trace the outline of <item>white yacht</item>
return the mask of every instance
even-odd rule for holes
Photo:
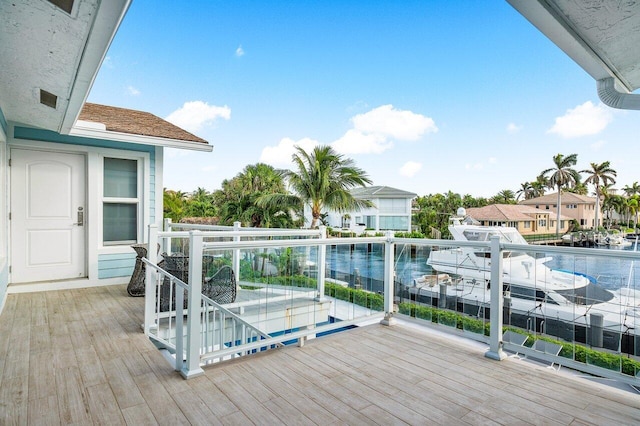
[[[629,337],[640,333],[640,291],[625,288],[614,291],[604,289],[595,282],[595,278],[576,272],[551,269],[544,264],[552,258],[537,258],[525,252],[503,251],[503,289],[512,325],[569,339],[586,340],[589,326],[601,326],[604,331],[604,346],[613,349],[619,349],[620,345],[635,345],[634,339],[621,343],[624,334]],[[427,262],[434,271],[434,275],[415,280],[409,292],[417,300],[429,297],[438,299],[439,306],[459,310],[478,315],[490,304],[491,257],[489,249],[460,247],[435,249],[431,250]],[[465,209],[459,209],[457,217],[452,218],[449,230],[455,241],[468,241],[487,242],[496,234],[502,242],[527,245],[526,241],[514,227],[482,226],[465,223]]]

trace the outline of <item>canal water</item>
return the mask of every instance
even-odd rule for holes
[[[350,285],[371,291],[378,292],[383,292],[384,266],[384,244],[353,244],[349,245],[334,246],[327,248],[327,275],[331,278],[346,282]],[[565,270],[587,275],[596,280],[598,284],[605,288],[613,290],[628,286],[633,289],[640,289],[640,262],[633,263],[629,260],[582,256],[551,254],[552,260],[545,263],[549,268]],[[396,245],[395,266],[395,279],[397,284],[411,285],[413,280],[435,272],[426,263],[430,251],[430,247],[423,247]],[[622,249],[610,249],[613,250],[635,250],[633,245]]]

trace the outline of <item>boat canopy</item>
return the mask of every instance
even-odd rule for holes
[[[496,227],[486,228],[474,226],[473,227],[469,226],[462,231],[462,235],[466,241],[490,241],[491,237],[495,235],[499,236],[501,242],[516,244],[527,244],[526,240],[521,235],[515,228],[507,228],[509,227],[502,228]]]

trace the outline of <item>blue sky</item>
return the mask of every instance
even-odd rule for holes
[[[640,158],[631,148],[640,128],[639,112],[612,110],[598,100],[595,81],[504,1],[191,1],[187,2],[134,0],[111,46],[87,101],[151,112],[190,131],[215,145],[212,153],[166,150],[164,187],[189,192],[201,186],[212,192],[250,163],[265,162],[279,168],[289,168],[293,145],[329,144],[366,171],[375,185],[386,185],[423,195],[448,192],[489,197],[504,189],[518,190],[523,182],[534,180],[541,171],[553,166],[553,155],[578,153],[577,170],[588,169],[591,162],[609,161],[618,174],[617,189],[639,180]]]

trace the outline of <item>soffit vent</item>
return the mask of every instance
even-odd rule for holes
[[[51,93],[44,90],[40,89],[40,103],[49,107],[56,109],[57,105],[57,96]]]
[[[74,0],[48,0],[49,2],[68,13],[69,14],[71,14],[72,8],[73,8]]]

